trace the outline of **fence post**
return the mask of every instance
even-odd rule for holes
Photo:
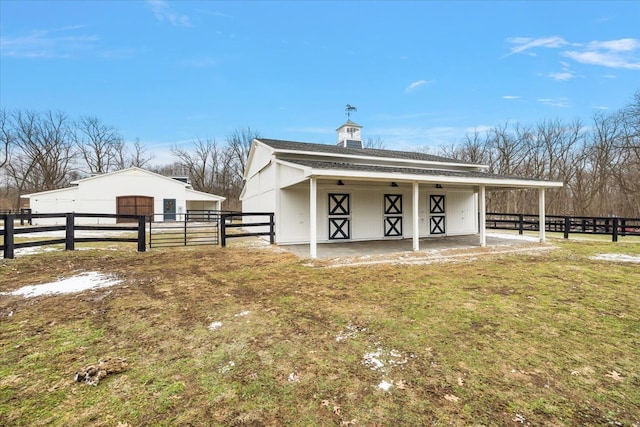
[[[221,214],[220,217],[220,237],[221,247],[226,247],[226,220],[227,214]]]
[[[74,223],[75,219],[74,217],[74,213],[65,213],[66,221],[66,231],[65,246],[65,250],[69,251],[73,251],[75,249],[74,232]]]
[[[614,217],[613,220],[613,225],[612,240],[613,242],[617,242],[618,240],[618,227],[619,221],[617,217]]]
[[[274,214],[272,213],[269,214],[270,222],[270,243],[272,246],[275,242],[275,234],[274,225],[275,227],[274,218]]]
[[[571,225],[571,217],[569,216],[565,216],[564,219],[564,238],[568,240],[569,236]]]
[[[185,219],[184,226],[184,246],[187,246],[187,222]]]
[[[626,219],[624,218],[620,218],[620,229],[621,227],[620,234],[624,237],[626,234]]]
[[[146,248],[146,219],[144,215],[138,216],[138,252],[145,252]],[[151,221],[150,223],[150,231],[151,229]]]
[[[3,215],[4,221],[4,228],[3,232],[4,244],[4,259],[14,259],[14,215],[9,214]]]
[[[519,217],[518,222],[519,220],[518,227],[519,235],[523,235],[524,221],[524,216],[523,214],[519,214]]]

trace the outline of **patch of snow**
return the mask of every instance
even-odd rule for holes
[[[115,285],[121,283],[121,280],[115,278],[115,277],[98,272],[85,272],[72,277],[54,282],[46,283],[38,285],[31,285],[20,288],[12,292],[4,292],[0,294],[5,295],[22,295],[27,298],[45,295],[50,295],[74,293],[80,292],[85,290],[101,288]]]
[[[218,321],[217,321],[210,323],[210,325],[208,327],[209,330],[216,330],[223,326],[222,322]]]
[[[533,242],[540,242],[540,237],[522,235],[518,234],[500,233],[487,233],[486,236],[495,238],[517,240]]]
[[[288,379],[289,382],[299,382],[300,380],[300,376],[294,372],[293,372],[289,374]]]
[[[363,363],[372,370],[376,370],[380,369],[384,367],[384,363],[380,360],[383,352],[382,349],[378,349],[378,350],[374,352],[366,353],[363,357]]]
[[[220,373],[224,373],[228,372],[235,366],[235,362],[233,361],[229,361],[228,363],[221,367],[218,371]]]
[[[14,250],[14,254],[16,257],[20,256],[31,255],[40,253],[56,251],[60,251],[61,249],[49,247],[41,246],[37,247],[35,247],[19,248]]]
[[[94,237],[117,236],[123,235],[125,234],[135,232],[131,230],[121,230],[123,231],[115,230],[74,230],[74,237]],[[66,230],[59,230],[55,231],[51,231],[31,232],[26,235],[39,238],[46,237],[65,237],[66,233]]]
[[[336,342],[340,342],[347,339],[351,338],[355,338],[359,332],[364,332],[368,329],[361,327],[355,326],[349,323],[345,326],[345,331],[341,331],[336,337]]]
[[[234,317],[241,317],[249,315],[252,312],[248,310],[244,310],[239,313],[235,314]]]
[[[378,388],[382,390],[387,391],[393,386],[392,381],[391,383],[386,381],[387,380],[383,380],[378,386]]]
[[[599,254],[595,256],[590,257],[589,259],[594,260],[606,261],[619,262],[640,263],[640,256],[636,256],[624,254],[608,253],[603,254]]]

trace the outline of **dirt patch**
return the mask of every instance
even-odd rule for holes
[[[426,265],[438,263],[467,262],[471,262],[483,257],[494,255],[502,255],[524,253],[531,254],[531,255],[553,250],[554,246],[547,244],[536,243],[538,244],[519,245],[511,247],[507,246],[480,248],[447,249],[425,252],[407,252],[391,253],[383,255],[369,255],[353,257],[345,257],[331,258],[309,261],[305,265],[316,267],[336,268],[338,267],[371,266],[388,264],[395,265]]]

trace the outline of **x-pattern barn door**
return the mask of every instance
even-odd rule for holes
[[[350,194],[344,193],[329,193],[328,216],[329,214],[329,240],[350,240]]]
[[[445,195],[430,195],[429,201],[430,207],[430,234],[445,234]]]
[[[384,237],[402,237],[402,194],[384,194]]]

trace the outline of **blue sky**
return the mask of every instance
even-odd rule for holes
[[[344,108],[349,103],[359,109],[351,118],[363,126],[363,137],[381,137],[388,149],[413,149],[460,141],[467,132],[506,123],[534,124],[545,119],[581,119],[588,123],[596,111],[614,111],[629,103],[640,86],[640,1],[449,2],[227,1],[58,1],[0,0],[0,104],[4,109],[61,110],[73,117],[90,114],[119,129],[127,140],[138,138],[159,154],[173,145],[183,145],[196,138],[214,138],[222,142],[234,129],[249,126],[268,138],[327,143],[335,143],[335,129],[346,120]]]

